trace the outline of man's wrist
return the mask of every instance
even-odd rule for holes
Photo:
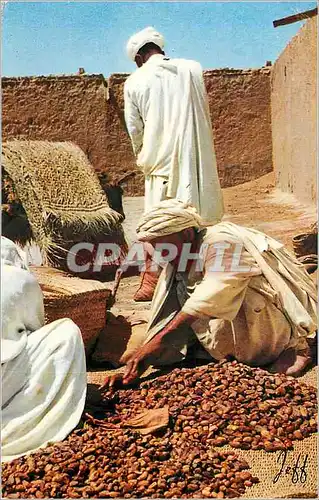
[[[159,334],[160,338],[164,337],[168,334],[176,330],[176,329],[184,324],[191,325],[197,318],[193,316],[183,313],[178,313],[178,314]]]

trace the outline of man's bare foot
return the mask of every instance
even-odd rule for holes
[[[312,360],[309,349],[298,351],[292,348],[291,348],[284,351],[275,362],[271,365],[270,370],[273,373],[283,373],[287,375],[297,377],[301,375],[307,367],[311,364]]]

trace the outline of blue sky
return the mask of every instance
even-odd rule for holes
[[[19,2],[11,0],[4,8],[2,39],[2,76],[13,76],[61,74],[75,74],[79,67],[84,67],[87,73],[102,73],[106,76],[116,72],[130,72],[135,69],[133,63],[128,60],[125,53],[125,44],[130,35],[150,24],[163,33],[166,39],[166,53],[174,57],[192,58],[198,60],[205,69],[228,67],[241,68],[260,67],[268,60],[274,61],[291,38],[296,34],[302,23],[273,28],[273,20],[316,7],[316,2],[114,2],[79,2],[75,1],[63,2]]]

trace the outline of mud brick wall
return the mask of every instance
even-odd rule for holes
[[[317,16],[307,21],[287,46],[274,64],[272,75],[272,118],[273,160],[277,185],[283,191],[292,193],[302,202],[316,202],[317,191],[316,180],[317,148]]]
[[[101,75],[86,75],[8,78],[2,78],[3,100],[3,140],[15,138],[26,139],[43,139],[55,141],[71,140],[83,149],[98,172],[106,172],[111,180],[119,180],[125,173],[136,169],[131,146],[125,128],[124,115],[123,87],[128,74],[115,74],[106,79]],[[209,98],[209,102],[212,119],[216,154],[222,187],[235,185],[258,177],[272,170],[272,154],[270,108],[270,67],[253,70],[242,70],[226,69],[205,71],[204,76]],[[143,195],[143,177],[140,173],[136,178],[130,181],[125,190],[126,195]]]
[[[254,70],[239,70],[229,69],[205,71],[204,78],[208,95],[212,121],[214,141],[218,168],[222,187],[233,186],[259,177],[271,171],[272,165],[271,126],[270,101],[270,77],[271,69],[267,67]]]
[[[143,175],[137,168],[130,140],[126,130],[124,115],[124,84],[129,74],[112,74],[108,80],[108,102],[107,119],[108,127],[107,142],[108,146],[106,160],[110,174],[114,179],[114,174],[117,178],[132,170],[137,172],[136,177],[130,180],[124,188],[125,195],[144,195],[144,181]]]
[[[3,140],[16,138],[34,140],[65,141],[72,141],[81,147],[97,170],[105,168],[107,119],[107,82],[102,75],[78,76],[58,76],[6,78],[2,78],[2,128]]]

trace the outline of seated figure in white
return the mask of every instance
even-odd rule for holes
[[[85,352],[80,330],[74,322],[66,318],[45,325],[43,297],[39,284],[28,268],[20,250],[11,240],[1,237],[1,266],[2,282],[1,305],[2,313],[1,348],[2,390],[2,461],[6,462],[20,456],[28,454],[48,444],[63,440],[79,423],[85,404],[87,382],[86,373]]]

